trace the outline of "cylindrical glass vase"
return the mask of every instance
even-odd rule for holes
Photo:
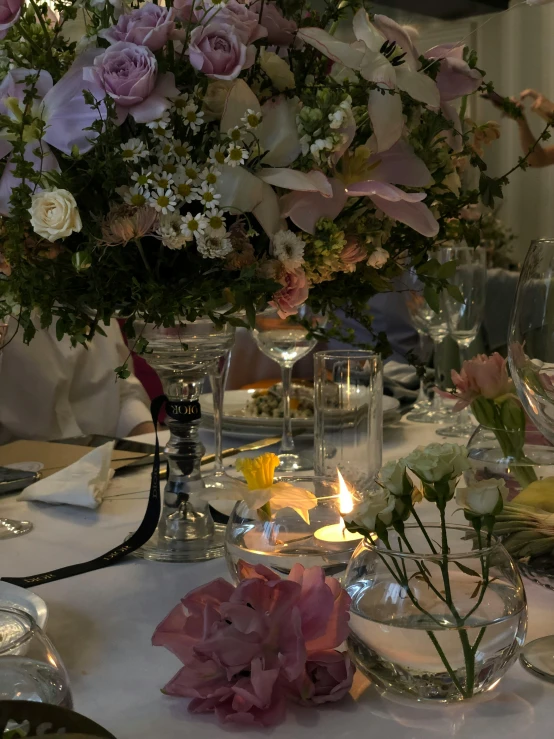
[[[489,546],[478,543],[473,529],[447,526],[448,554],[433,553],[420,527],[406,525],[404,541],[394,532],[390,532],[390,549],[379,539],[365,539],[356,550],[347,571],[345,586],[352,599],[350,623],[349,650],[359,669],[386,690],[422,701],[447,703],[461,701],[492,689],[517,658],[525,637],[527,625],[527,609],[524,588],[517,568],[507,551],[494,539]],[[425,527],[431,543],[441,541],[441,530],[439,525]],[[407,551],[406,539],[414,552]]]
[[[163,507],[158,528],[151,540],[136,552],[137,556],[154,560],[178,562],[202,561],[223,555],[224,528],[215,525],[207,502],[199,496],[204,489],[200,467],[205,448],[199,438],[199,428],[201,413],[199,399],[206,375],[215,370],[222,357],[227,355],[233,343],[235,330],[228,324],[216,324],[208,318],[200,318],[192,323],[183,321],[172,327],[163,327],[150,324],[135,325],[136,334],[148,341],[148,360],[158,373],[168,400],[166,423],[170,431],[170,438],[165,448],[169,471],[164,493]]]
[[[383,386],[383,373],[380,355],[371,352],[351,350],[317,352],[314,356],[314,428],[315,432],[314,445],[315,462],[314,467],[316,475],[335,478],[338,469],[350,485],[360,494],[371,488],[382,464],[383,413],[382,408]]]

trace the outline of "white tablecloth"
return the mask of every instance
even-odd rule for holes
[[[186,700],[164,697],[159,690],[179,668],[179,662],[164,649],[151,647],[150,640],[155,627],[186,592],[218,576],[227,575],[223,559],[192,565],[166,564],[130,559],[111,568],[37,587],[37,591],[47,602],[50,612],[47,629],[69,669],[76,710],[103,725],[119,739],[175,739],[192,736],[196,739],[220,739],[230,734],[218,725],[213,717],[190,716],[186,710]],[[267,733],[274,739],[332,739],[366,738],[417,739],[456,737],[463,739],[522,739],[552,738],[554,686],[529,676],[518,663],[512,668],[497,690],[484,699],[453,707],[422,706],[381,698],[373,687],[362,688],[358,697],[315,710],[292,707],[284,724]],[[16,502],[13,498],[0,499],[0,516],[30,519],[36,525],[31,535],[0,542],[0,576],[24,576],[89,559],[118,544],[142,520],[149,483],[147,472],[135,473],[132,485],[116,480],[109,497],[97,512]],[[433,427],[405,422],[385,433],[384,461],[406,453],[416,446],[438,440]],[[530,610],[529,638],[554,633],[554,593],[526,582]],[[209,432],[201,432],[208,447]],[[227,445],[237,441],[227,437]],[[253,736],[263,732],[251,730]]]

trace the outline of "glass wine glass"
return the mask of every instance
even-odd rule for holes
[[[510,371],[519,397],[531,421],[550,442],[554,443],[554,240],[540,240],[532,243],[520,274],[508,340],[508,350]],[[554,680],[554,635],[532,641],[525,646],[521,658],[523,665],[535,674],[550,680]]]
[[[469,347],[476,338],[482,322],[484,312],[487,274],[486,251],[465,246],[443,247],[439,253],[439,260],[443,263],[455,261],[457,265],[455,274],[448,281],[459,288],[464,302],[460,302],[444,290],[442,294],[442,302],[448,325],[449,333],[459,346],[461,362],[470,358]],[[469,411],[465,409],[456,414],[453,423],[437,430],[437,434],[446,437],[458,437],[469,436],[474,432],[476,425]]]
[[[230,364],[231,352],[231,348],[219,357],[218,361],[213,364],[208,374],[212,390],[213,402],[214,452],[214,458],[213,469],[211,473],[203,476],[203,480],[205,488],[212,488],[221,489],[225,484],[226,475],[222,455],[222,438],[223,434],[222,423],[223,416],[224,396]]]
[[[0,517],[0,540],[14,538],[29,533],[33,528],[33,524],[28,521],[22,521]],[[8,324],[0,321],[0,376],[1,378],[2,356],[2,349],[8,330]]]
[[[403,275],[402,282],[407,291],[406,304],[414,326],[420,335],[420,344],[422,348],[422,335],[427,335],[433,340],[435,354],[438,345],[444,340],[448,332],[446,317],[442,309],[438,314],[429,306],[423,294],[423,285],[413,269]],[[429,403],[421,403],[407,415],[408,420],[424,423],[440,423],[448,419],[448,412],[443,408],[442,397],[435,391],[433,401]],[[422,394],[423,377],[420,383],[420,398]]]
[[[324,318],[320,315],[314,314],[309,307],[304,305],[300,307],[297,314],[286,319],[281,318],[274,308],[257,315],[253,336],[259,349],[268,357],[278,363],[281,368],[283,395],[283,429],[281,445],[278,456],[280,461],[277,471],[281,473],[312,469],[314,459],[309,455],[296,454],[292,433],[290,402],[292,370],[297,361],[310,353],[316,347],[317,339],[309,335],[309,331],[306,327],[306,322],[315,328],[324,324]]]
[[[72,708],[72,699],[67,672],[59,655],[51,641],[27,612],[7,606],[0,606],[0,701],[24,700]]]

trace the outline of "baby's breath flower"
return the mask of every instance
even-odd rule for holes
[[[245,124],[246,128],[250,130],[255,129],[259,126],[262,120],[262,116],[261,112],[257,112],[251,109],[247,109],[245,116],[240,120]]]
[[[217,208],[219,204],[218,202],[221,198],[220,194],[216,193],[215,188],[206,182],[202,182],[201,187],[195,191],[198,193],[198,199],[203,203],[206,208],[211,209]]]
[[[176,200],[175,195],[171,189],[164,189],[160,187],[156,189],[156,191],[150,194],[150,205],[156,210],[164,215],[174,211],[176,206]]]
[[[143,141],[137,138],[130,138],[127,142],[120,144],[123,159],[128,162],[137,163],[141,157],[149,156],[149,153]]]
[[[200,215],[194,215],[189,212],[181,219],[181,232],[186,236],[187,240],[192,240],[195,236],[197,237],[204,233],[207,226],[207,222],[204,216]]]
[[[229,166],[234,167],[242,165],[244,161],[248,160],[248,151],[240,146],[242,145],[232,144],[228,149],[226,158],[225,159],[225,163]]]

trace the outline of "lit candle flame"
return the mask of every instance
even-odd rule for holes
[[[337,470],[339,485],[339,511],[342,515],[347,514],[352,512],[354,508],[354,502],[352,494],[338,467]]]

